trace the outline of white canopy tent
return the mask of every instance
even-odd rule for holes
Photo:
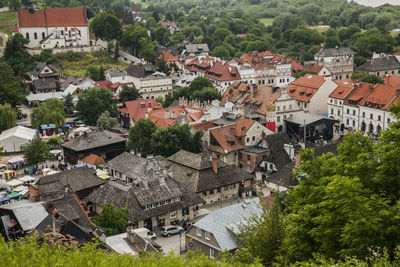
[[[4,148],[4,152],[18,152],[22,151],[21,147],[24,145],[28,144],[30,142],[34,139],[38,137],[38,136],[37,132],[33,129],[21,126],[16,126],[16,127],[3,131],[0,136],[0,147],[3,146]]]

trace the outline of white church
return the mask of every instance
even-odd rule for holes
[[[78,47],[94,45],[95,39],[93,35],[89,33],[88,22],[86,8],[48,8],[41,10],[31,6],[28,10],[17,10],[18,21],[13,33],[19,32],[30,41],[28,45],[29,48],[36,48],[47,49],[67,47]]]

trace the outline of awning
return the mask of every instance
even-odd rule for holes
[[[77,168],[83,167],[86,165],[82,163],[79,163],[74,166]]]
[[[22,185],[21,185],[17,187],[12,191],[20,193],[25,190],[27,189],[27,187]]]
[[[16,187],[24,184],[23,183],[23,182],[19,180],[15,179],[16,180],[13,180],[6,182],[6,186],[12,187]]]
[[[27,183],[31,182],[35,182],[36,180],[36,178],[29,176],[24,176],[20,178],[17,179],[20,180],[22,182]]]
[[[57,155],[58,154],[62,153],[62,151],[58,149],[53,149],[55,150],[50,150],[50,153],[53,154]]]
[[[42,130],[53,129],[57,128],[56,127],[56,125],[54,124],[49,124],[47,125],[45,124],[40,126]]]
[[[104,180],[108,179],[111,177],[109,175],[105,174],[100,174],[102,175],[98,175],[98,177]]]
[[[0,203],[2,203],[6,202],[10,200],[10,198],[6,197],[0,199]]]
[[[12,199],[17,198],[21,196],[21,194],[16,192],[12,192],[12,193],[6,196],[6,198],[8,198]]]
[[[24,158],[20,157],[15,157],[13,158],[9,160],[8,159],[8,163],[13,164],[21,162],[24,162],[25,160]]]
[[[313,126],[325,124],[330,124],[332,125],[340,121],[334,119],[325,117],[321,115],[313,114],[305,112],[297,112],[291,116],[284,119],[285,122],[291,123],[295,125],[304,126],[305,123],[307,127],[308,126]]]

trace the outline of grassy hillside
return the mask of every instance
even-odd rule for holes
[[[16,12],[10,11],[6,12],[1,12],[0,15],[0,32],[10,33],[17,23],[17,16]]]
[[[129,65],[119,61],[117,61],[110,57],[104,52],[100,52],[84,53],[61,53],[54,56],[57,62],[56,64],[60,71],[62,73],[68,76],[84,77],[87,69],[89,65],[99,66],[103,66],[103,69],[106,70],[110,68],[115,68],[124,69]]]

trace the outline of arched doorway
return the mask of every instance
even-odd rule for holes
[[[366,129],[366,123],[363,121],[361,124],[361,130],[363,133]]]
[[[374,127],[372,123],[370,123],[369,126],[369,132],[372,133],[373,133],[374,129]]]
[[[283,126],[282,125],[278,127],[278,132],[282,132],[283,130]]]

